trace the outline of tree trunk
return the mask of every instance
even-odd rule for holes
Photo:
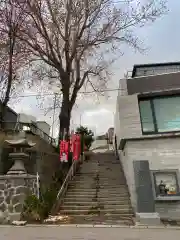
[[[59,117],[60,123],[59,136],[59,140],[62,140],[63,138],[67,140],[68,140],[69,134],[70,123],[71,113],[71,109],[70,102],[68,98],[63,97],[62,105],[61,110]]]
[[[9,101],[10,97],[10,93],[12,85],[13,77],[13,58],[14,50],[15,40],[15,36],[12,28],[10,28],[9,31],[9,52],[8,59],[9,57],[8,66],[8,75],[7,88],[6,90],[4,99],[1,104],[0,119],[0,124],[2,129],[6,128],[5,127],[5,114],[7,109],[7,105]]]
[[[3,101],[2,103],[0,103],[1,104],[0,111],[0,125],[1,129],[5,129],[5,119],[6,109],[7,107],[4,103]]]

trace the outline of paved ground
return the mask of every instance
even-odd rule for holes
[[[171,239],[172,240],[180,240],[180,230],[166,229],[141,229],[119,228],[90,228],[60,227],[54,226],[50,227],[46,226],[47,227],[29,227],[31,226],[25,227],[6,227],[0,226],[0,240],[18,240],[22,239],[27,240],[98,240],[140,240],[161,240],[159,239],[167,240]]]

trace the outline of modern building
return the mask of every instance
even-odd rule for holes
[[[143,213],[154,214],[162,219],[180,219],[180,126],[180,62],[166,63],[139,65],[135,65],[132,72],[132,76],[120,80],[119,85],[119,91],[117,99],[116,108],[114,132],[116,147],[123,167],[130,193],[132,205],[135,213]]]

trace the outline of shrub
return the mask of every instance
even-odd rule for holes
[[[57,171],[52,178],[52,182],[49,186],[45,186],[41,185],[41,192],[39,200],[36,195],[32,194],[33,195],[28,195],[24,203],[24,207],[22,215],[22,219],[23,219],[29,222],[34,222],[38,221],[41,222],[46,218],[47,218],[50,213],[55,202],[57,197],[58,191],[63,182],[63,180],[65,176],[64,172],[61,170],[62,171]]]
[[[29,222],[43,221],[46,217],[47,218],[50,213],[54,203],[55,203],[56,198],[57,194],[57,190],[53,188],[45,188],[41,193],[41,195],[39,199],[38,200],[37,196],[32,194],[32,195],[27,196],[26,201],[25,199],[24,207],[23,211],[22,216],[23,219],[28,221]]]

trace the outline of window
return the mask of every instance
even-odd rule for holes
[[[153,120],[153,117],[151,109],[151,103],[148,99],[147,101],[141,101],[140,104],[140,109],[141,119],[144,133],[145,132],[151,132],[155,131]]]
[[[172,97],[162,97],[154,98],[146,100],[140,100],[139,103],[140,112],[142,128],[143,133],[159,133],[175,131],[180,131],[180,96],[174,96]]]

